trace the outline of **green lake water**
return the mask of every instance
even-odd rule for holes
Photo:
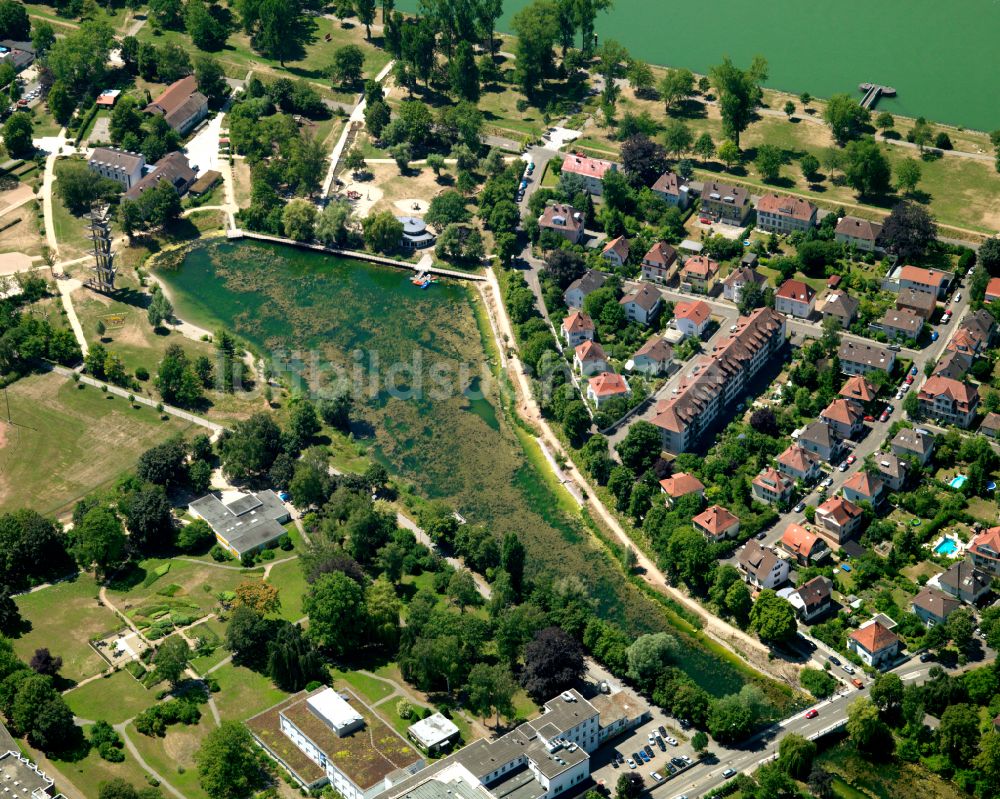
[[[897,88],[899,99],[880,102],[879,109],[988,131],[1000,127],[1000,60],[995,39],[1000,28],[1000,3],[990,0],[843,0],[821,4],[804,0],[768,0],[754,3],[743,0],[717,0],[709,3],[673,0],[614,0],[613,10],[598,16],[597,32],[603,38],[616,38],[635,56],[652,63],[686,67],[703,73],[726,54],[745,66],[756,53],[766,57],[770,65],[769,86],[798,93],[805,91],[822,98],[840,92],[856,93],[859,82],[873,82]],[[499,29],[510,31],[510,17],[530,0],[507,0]],[[416,12],[417,0],[400,0],[400,8]]]
[[[330,365],[340,365],[356,376],[364,391],[358,402],[376,457],[425,496],[450,500],[470,522],[483,522],[500,535],[512,530],[520,535],[529,553],[528,568],[535,577],[579,578],[595,600],[595,613],[623,624],[632,634],[672,629],[657,605],[625,581],[606,553],[597,549],[579,518],[563,511],[551,488],[528,459],[503,410],[476,321],[475,294],[465,286],[442,282],[425,291],[414,287],[404,271],[259,242],[217,242],[192,249],[178,266],[157,271],[170,288],[178,316],[207,328],[225,325],[263,354],[276,353],[293,378],[329,375]],[[682,667],[705,688],[719,695],[738,690],[744,679],[731,665],[717,659],[690,640]],[[415,365],[389,379],[395,364]],[[382,376],[381,385],[372,385],[376,372]],[[438,385],[449,385],[448,391],[432,391]],[[423,384],[422,392],[406,393]]]

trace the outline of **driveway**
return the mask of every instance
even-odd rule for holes
[[[219,140],[225,114],[218,113],[206,123],[188,143],[185,150],[192,167],[196,169],[198,176],[202,176],[209,170],[222,171],[220,164]]]

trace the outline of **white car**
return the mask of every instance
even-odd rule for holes
[[[636,765],[635,761],[631,758],[627,758],[625,762],[627,762],[626,763],[630,769],[636,769]]]
[[[666,742],[671,746],[675,747],[678,746],[678,741],[674,738],[669,736],[665,738]]]
[[[843,671],[850,675],[855,675],[855,669],[851,666],[845,663],[842,667]]]

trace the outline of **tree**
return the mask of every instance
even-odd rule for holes
[[[194,62],[194,67],[198,90],[208,98],[210,104],[217,108],[221,106],[229,92],[229,88],[225,78],[225,74],[219,61],[207,55],[199,55]]]
[[[813,154],[807,153],[800,158],[800,167],[804,177],[810,182],[814,182],[817,176],[820,166],[819,161]]]
[[[765,589],[759,595],[750,612],[750,627],[757,633],[761,640],[767,643],[776,643],[786,641],[794,636],[797,628],[794,609],[788,601],[778,596],[773,590]]]
[[[0,4],[0,38],[24,41],[28,40],[31,27],[31,23],[27,12],[24,6],[15,0],[3,0]]]
[[[553,47],[558,37],[558,20],[556,3],[544,0],[527,6],[514,15],[511,25],[517,37],[515,78],[522,92],[528,99],[532,98],[543,81],[553,70]]]
[[[804,780],[811,771],[813,762],[817,749],[816,744],[800,735],[795,733],[791,733],[782,738],[779,744],[779,766],[790,776],[799,780]]]
[[[90,509],[72,532],[71,552],[82,568],[95,567],[99,579],[118,566],[124,561],[126,540],[120,520],[109,507],[99,506]]]
[[[639,774],[627,771],[619,776],[616,785],[614,799],[637,799],[643,793],[643,782],[642,778]]]
[[[225,44],[228,34],[227,25],[213,13],[217,10],[212,6],[207,5],[203,0],[187,0],[184,13],[184,20],[185,28],[196,47],[202,50],[216,51],[221,49]]]
[[[622,168],[632,185],[637,188],[651,185],[667,168],[666,152],[663,147],[649,139],[645,134],[638,133],[624,140],[621,146],[621,156]]]
[[[268,57],[278,60],[283,68],[286,60],[301,51],[303,40],[308,36],[309,31],[303,20],[305,9],[304,4],[292,4],[284,0],[240,0],[237,4],[244,30],[251,35],[251,41],[255,49]]]
[[[28,158],[34,154],[34,146],[32,141],[33,131],[32,115],[24,113],[14,113],[5,122],[2,130],[4,144],[10,156],[17,158]]]
[[[739,162],[741,158],[741,152],[738,145],[731,140],[726,139],[719,145],[717,153],[718,157],[726,164],[727,169],[731,170],[733,165]]]
[[[512,532],[508,532],[505,536],[502,543],[500,565],[510,579],[511,587],[516,597],[520,597],[524,586],[524,567],[526,559],[526,551],[518,536]]]
[[[987,789],[994,794],[1000,784],[1000,734],[995,731],[989,731],[979,740],[979,752],[973,759],[971,765],[983,778]]]
[[[129,533],[127,548],[129,553],[135,555],[148,554],[165,549],[173,542],[173,520],[170,503],[162,486],[148,485],[135,488],[127,492],[120,500],[118,504]]]
[[[679,156],[690,149],[693,142],[693,135],[689,127],[679,120],[670,120],[667,125],[664,134],[664,143],[668,152],[672,153],[675,158]]]
[[[314,237],[314,228],[317,212],[315,204],[303,199],[294,199],[286,205],[282,214],[282,225],[286,236],[297,241],[310,242]]]
[[[817,699],[822,699],[828,697],[837,689],[838,683],[836,679],[824,671],[807,667],[803,669],[800,675],[801,684]]]
[[[631,425],[625,438],[617,445],[616,449],[624,465],[640,475],[645,473],[659,457],[662,447],[662,443],[659,430],[649,422],[639,421]]]
[[[203,519],[195,519],[189,523],[181,525],[177,535],[176,542],[177,547],[185,552],[197,552],[207,548],[215,539],[214,533],[209,525]],[[196,463],[204,463],[203,460]]]
[[[668,69],[659,84],[658,88],[666,110],[669,113],[673,106],[689,97],[694,91],[695,80],[692,72],[687,69]]]
[[[365,242],[368,247],[376,252],[387,253],[393,252],[400,246],[403,230],[402,225],[391,212],[386,211],[366,217],[362,223]]]
[[[955,646],[962,650],[967,649],[972,640],[974,630],[976,626],[975,620],[970,610],[964,607],[958,609],[949,615],[946,624],[948,634]]]
[[[29,664],[30,668],[36,673],[53,677],[57,675],[63,664],[62,658],[51,654],[48,648],[37,648],[31,658]]]
[[[524,648],[524,665],[521,676],[521,684],[529,694],[538,701],[543,701],[543,697],[551,697],[572,686],[584,673],[585,668],[582,646],[561,628],[553,626],[540,630]]]
[[[279,589],[275,586],[262,580],[245,580],[236,586],[234,590],[235,596],[234,605],[248,607],[261,616],[277,613],[281,610],[281,602],[279,596]]]
[[[481,599],[475,580],[471,572],[466,569],[458,569],[452,575],[448,583],[446,591],[447,595],[462,612],[469,606],[474,606],[480,603]]]
[[[757,147],[757,153],[754,164],[762,178],[766,182],[773,182],[777,180],[780,174],[780,170],[785,161],[785,156],[783,151],[775,145],[764,144]]]
[[[230,433],[220,443],[220,451],[223,471],[234,480],[246,480],[265,475],[282,449],[281,431],[271,415],[267,413],[256,413],[248,419],[237,422]]]
[[[376,0],[353,0],[353,8],[359,20],[366,27],[366,40],[371,41],[371,24],[374,22],[376,10]]]
[[[783,109],[789,119],[791,119],[795,112],[796,108],[795,103],[788,99],[784,105]]]
[[[644,690],[649,690],[677,650],[677,640],[667,633],[654,633],[640,636],[629,647],[627,652],[628,668],[628,677]]]
[[[985,240],[980,246],[977,256],[977,264],[983,268],[991,275],[1000,275],[1000,237],[993,237]]]
[[[979,736],[979,710],[968,704],[960,703],[947,706],[942,714],[938,734],[938,738],[941,752],[949,757],[956,766],[961,767],[967,766],[975,755]]]
[[[876,116],[875,124],[877,128],[883,132],[883,136],[885,136],[886,132],[894,128],[895,126],[893,115],[889,112],[883,111]]]
[[[449,63],[449,74],[451,90],[459,99],[474,103],[478,101],[480,94],[480,77],[471,43],[462,40],[456,48],[455,53]]]
[[[158,646],[152,662],[156,667],[156,674],[167,680],[173,689],[176,689],[187,667],[190,654],[190,650],[186,641],[179,636],[171,636]]]
[[[350,86],[358,84],[362,78],[364,62],[364,53],[358,45],[346,45],[335,49],[332,62],[327,72],[332,81],[341,85]]]
[[[342,572],[332,572],[319,577],[304,598],[303,609],[310,619],[309,637],[335,657],[342,657],[351,652],[364,640],[367,617],[364,590],[359,584]]]
[[[173,316],[173,308],[170,302],[158,285],[154,287],[150,304],[147,309],[147,319],[152,327],[157,328],[161,326],[164,321],[168,321]]]
[[[518,688],[509,668],[502,664],[494,665],[479,663],[470,669],[467,685],[470,708],[484,719],[495,712],[497,717],[495,726],[499,726],[501,715],[511,719],[516,713],[513,700]]]
[[[424,219],[430,224],[443,228],[452,223],[460,223],[469,221],[470,215],[466,207],[466,198],[459,192],[452,190],[446,190],[435,196],[431,201]]]
[[[693,152],[700,158],[703,163],[706,162],[714,156],[716,151],[715,145],[710,134],[706,131],[698,137],[693,146]]]
[[[707,722],[709,732],[718,742],[725,745],[741,740],[748,735],[755,722],[753,709],[741,700],[738,694],[731,694],[715,701],[712,705]]]
[[[869,698],[884,716],[892,716],[898,713],[902,706],[903,694],[903,683],[898,675],[890,673],[882,673],[877,675],[871,686]]]
[[[207,735],[195,757],[198,768],[200,784],[211,799],[245,799],[262,786],[263,775],[258,764],[258,751],[248,730],[243,724],[233,721],[224,721],[218,728],[213,730]]]
[[[774,412],[769,408],[762,408],[752,413],[749,422],[751,427],[758,432],[771,437],[777,437],[780,433]]]
[[[874,139],[870,137],[848,143],[844,153],[843,170],[847,183],[863,196],[882,195],[890,189],[891,169],[887,159]]]
[[[838,145],[843,146],[849,141],[860,137],[864,127],[870,120],[870,112],[862,107],[856,99],[846,94],[836,94],[829,98],[824,114],[824,119],[831,129],[832,134]]]
[[[895,206],[885,221],[878,242],[905,261],[911,261],[922,256],[937,237],[937,227],[927,210],[916,204],[905,200]]]
[[[846,729],[852,741],[860,752],[870,755],[878,752],[883,749],[883,743],[891,734],[887,727],[879,718],[878,710],[872,702],[865,698],[859,697],[849,706]]]
[[[159,365],[155,383],[165,403],[189,408],[194,406],[202,399],[202,387],[192,365],[182,347],[177,344],[170,344],[167,349]]]
[[[761,83],[767,79],[768,69],[766,60],[756,55],[748,69],[744,70],[737,68],[727,56],[722,64],[712,67],[709,72],[709,78],[717,93],[720,113],[722,117],[724,135],[738,147],[741,133],[747,128],[753,118],[754,112],[762,98]]]

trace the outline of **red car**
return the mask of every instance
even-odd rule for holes
[[[818,710],[814,709],[811,709],[805,713],[805,719],[812,719],[818,716]]]
[[[856,462],[857,458],[854,454],[852,454],[847,457],[846,462],[849,466]]]

